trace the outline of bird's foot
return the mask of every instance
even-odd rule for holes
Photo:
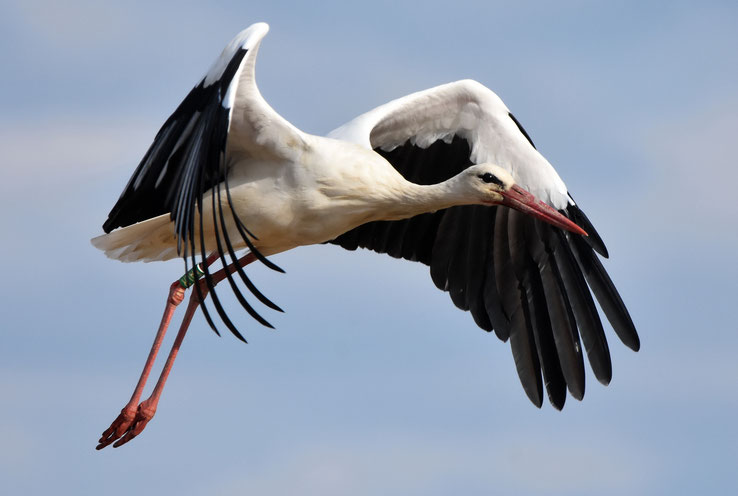
[[[124,408],[108,429],[104,431],[96,448],[98,450],[102,449],[113,443],[113,447],[118,447],[128,442],[140,434],[154,415],[156,411],[156,404],[149,399],[139,404],[136,410],[128,406]]]

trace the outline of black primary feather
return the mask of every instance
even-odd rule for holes
[[[188,214],[190,222],[195,208],[193,195],[206,191],[223,180],[220,154],[225,152],[230,109],[223,106],[223,98],[248,50],[240,49],[235,53],[220,79],[206,86],[205,78],[193,88],[163,125],[108,216],[103,228],[107,234],[117,227],[123,227],[170,212],[174,221]]]
[[[555,248],[551,242],[553,228],[538,220],[532,220],[538,235],[531,234],[528,238],[530,240],[529,251],[537,265],[544,291],[554,338],[555,345],[559,355],[563,375],[570,393],[577,399],[582,400],[585,391],[584,368],[581,347],[576,325],[576,320],[567,295],[567,290],[555,257]]]
[[[532,140],[526,131],[521,124],[512,113],[509,112],[508,115],[512,120],[514,122],[518,129],[534,149],[536,148]]]
[[[511,349],[519,378],[524,389],[530,400],[538,407],[542,407],[543,395],[543,385],[541,377],[541,367],[535,343],[530,311],[525,293],[524,281],[519,280],[515,270],[513,258],[510,251],[513,247],[510,243],[510,237],[515,226],[510,226],[511,209],[498,209],[495,227],[495,239],[493,247],[495,262],[496,281],[505,316],[510,323],[509,330]]]
[[[566,396],[566,383],[560,362],[566,362],[566,356],[559,353],[554,338],[551,319],[548,310],[548,301],[544,289],[539,268],[532,255],[532,249],[535,245],[537,236],[535,232],[534,219],[515,210],[509,210],[509,240],[512,265],[524,300],[522,305],[527,306],[531,330],[537,350],[545,387],[550,401],[557,409],[563,408]]]

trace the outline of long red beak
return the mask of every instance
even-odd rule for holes
[[[565,230],[582,235],[587,236],[587,233],[576,224],[547,204],[539,200],[532,194],[515,184],[511,189],[505,192],[500,192],[503,197],[501,204],[517,210],[525,214],[530,215],[550,224]]]

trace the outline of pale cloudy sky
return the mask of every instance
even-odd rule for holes
[[[738,327],[734,309],[738,286],[738,209],[733,192],[738,177],[734,149],[738,126],[738,10],[732,2],[367,2],[361,8],[348,2],[123,2],[25,0],[0,3],[0,193],[2,240],[0,363],[0,491],[4,494],[303,494],[307,495],[584,494],[727,494],[737,492]],[[268,331],[244,316],[239,320],[250,344],[213,336],[200,316],[195,319],[154,420],[139,439],[121,449],[95,452],[95,441],[129,397],[158,323],[169,283],[180,275],[181,264],[123,264],[106,259],[89,244],[158,128],[235,33],[255,21],[268,21],[272,28],[260,52],[256,75],[263,94],[280,113],[307,132],[323,133],[371,107],[407,93],[468,76],[494,89],[515,113],[603,235],[613,257],[606,265],[631,311],[642,338],[643,350],[634,355],[610,333],[615,379],[606,389],[590,375],[584,402],[569,400],[563,412],[531,406],[517,380],[508,345],[481,331],[431,283],[426,266],[320,245],[275,257],[287,275],[251,269],[260,288],[288,312],[269,317],[279,330]]]

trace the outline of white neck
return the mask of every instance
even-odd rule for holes
[[[385,192],[379,200],[378,206],[381,206],[382,220],[397,220],[411,217],[424,213],[432,212],[459,205],[474,204],[470,199],[469,195],[461,191],[461,182],[457,176],[441,183],[430,185],[420,185],[404,180]]]

